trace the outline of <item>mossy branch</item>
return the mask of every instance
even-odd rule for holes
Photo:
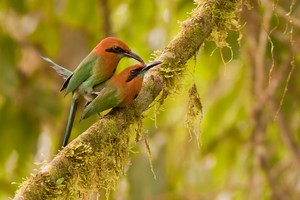
[[[239,0],[208,0],[198,2],[190,17],[182,23],[182,29],[169,44],[155,59],[164,61],[156,70],[152,70],[145,78],[142,91],[134,104],[122,109],[114,109],[110,113],[94,124],[55,156],[54,159],[21,184],[19,190],[17,191],[14,199],[43,199],[58,198],[65,199],[70,196],[87,193],[88,195],[91,191],[98,192],[113,189],[121,176],[123,175],[125,166],[127,165],[129,154],[129,148],[128,143],[130,135],[129,126],[135,123],[141,119],[141,115],[155,99],[162,90],[166,91],[170,90],[176,86],[176,80],[180,79],[185,68],[185,64],[198,50],[203,42],[210,34],[214,30],[222,28],[222,31],[226,31],[228,22],[237,9]],[[169,94],[165,91],[163,96],[164,98]]]

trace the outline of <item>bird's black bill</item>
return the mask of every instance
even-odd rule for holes
[[[152,62],[146,63],[144,67],[143,68],[140,73],[141,73],[150,69],[153,67],[158,65],[162,63],[161,61],[154,61]]]
[[[139,56],[131,51],[123,53],[124,56],[132,58],[142,63],[144,63],[143,59]]]

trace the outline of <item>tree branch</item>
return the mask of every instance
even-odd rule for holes
[[[110,18],[110,11],[108,3],[108,0],[99,0],[99,6],[101,13],[100,11],[102,22],[102,31],[103,31],[105,36],[107,37],[111,35],[112,33]]]
[[[164,88],[171,89],[174,87],[174,80],[180,78],[185,67],[185,63],[197,52],[203,42],[209,35],[215,25],[220,23],[215,20],[222,20],[216,15],[218,12],[229,13],[235,13],[238,0],[207,0],[207,1],[199,3],[191,15],[182,25],[182,29],[156,59],[163,61],[159,68],[148,73],[145,78],[143,88],[136,102],[126,108],[120,109],[113,109],[110,113],[94,124],[55,156],[54,159],[42,168],[34,175],[23,182],[16,194],[14,199],[36,199],[61,198],[66,198],[70,195],[74,195],[79,191],[88,193],[92,191],[99,192],[104,189],[108,192],[112,188],[114,188],[120,177],[124,172],[124,168],[127,164],[129,153],[128,143],[130,134],[129,126],[140,120],[142,112],[146,110]]]

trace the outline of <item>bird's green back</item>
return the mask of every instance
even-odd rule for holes
[[[101,61],[99,56],[97,56],[92,53],[90,53],[79,65],[75,71],[70,79],[66,88],[66,94],[72,92],[92,75],[94,67],[98,65],[101,65]],[[91,88],[94,86],[90,86]]]

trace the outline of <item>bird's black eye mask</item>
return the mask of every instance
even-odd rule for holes
[[[105,51],[108,52],[120,54],[121,53],[125,53],[125,49],[124,51],[121,47],[114,45],[116,46],[114,46],[111,48],[106,49]]]
[[[127,79],[126,82],[129,82],[137,76],[139,75],[143,68],[144,67],[141,67],[130,71],[130,74]]]

